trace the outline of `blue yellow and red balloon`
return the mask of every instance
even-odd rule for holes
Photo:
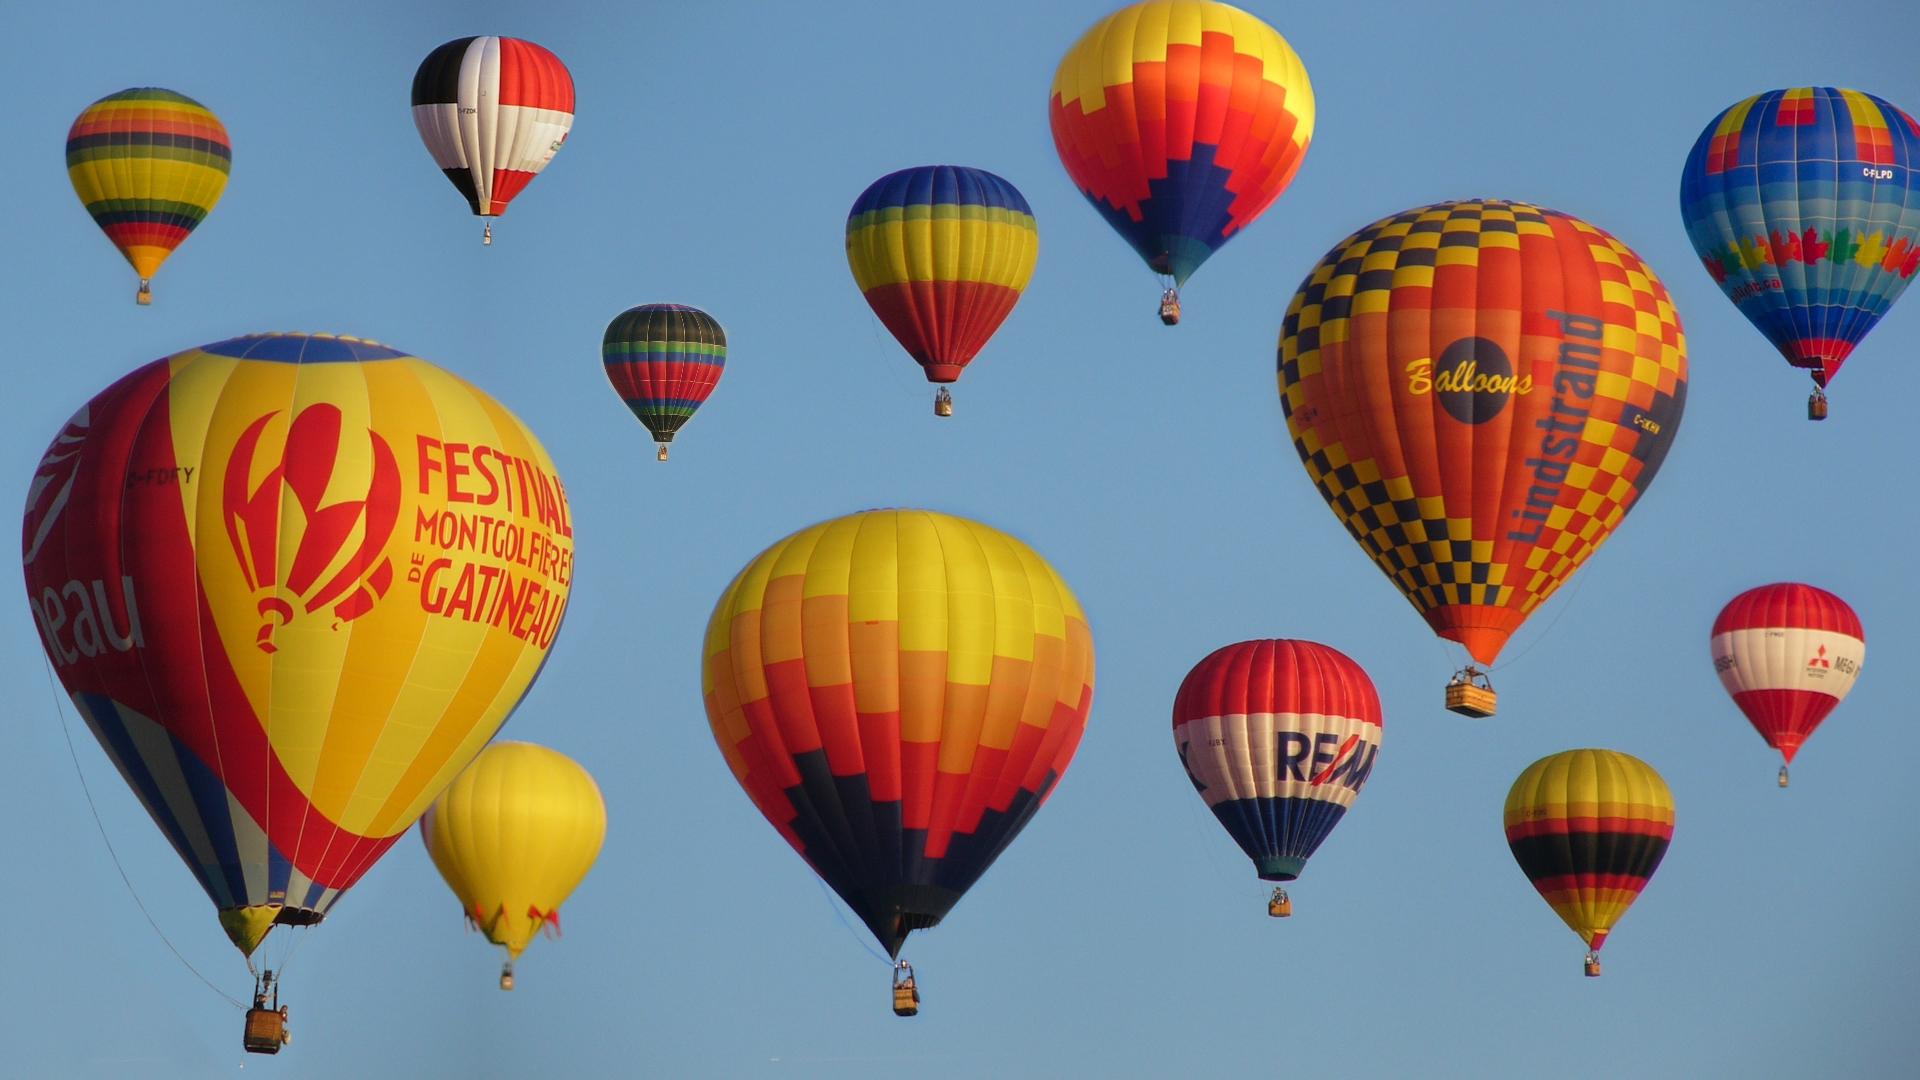
[[[989,172],[960,166],[925,166],[895,172],[872,183],[855,202],[846,224],[846,252],[855,281],[871,308],[934,384],[954,383],[1012,310],[1031,277],[1038,251],[1037,227],[1027,201],[1011,183]],[[943,386],[940,401],[948,400]]]
[[[1057,152],[1072,181],[1164,283],[1163,322],[1178,322],[1177,290],[1210,255],[1259,216],[1292,181],[1312,138],[1315,115],[1313,92],[1305,68],[1286,40],[1265,22],[1237,8],[1208,0],[1149,0],[1119,9],[1092,25],[1061,59],[1050,93],[1049,120]]]
[[[1825,385],[1920,271],[1920,121],[1882,99],[1852,89],[1798,87],[1751,96],[1726,109],[1702,131],[1687,160],[1681,182],[1681,213],[1693,246],[1720,289],[1794,367],[1809,369],[1816,387],[1809,403],[1809,419],[1825,419]]]

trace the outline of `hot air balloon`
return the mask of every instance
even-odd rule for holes
[[[1335,649],[1314,642],[1282,639],[1245,641],[1216,650],[1189,672],[1173,703],[1175,748],[1194,788],[1252,861],[1261,880],[1291,882],[1342,817],[1372,772],[1381,741],[1382,717],[1377,692],[1362,667]],[[1276,887],[1268,903],[1271,916],[1291,915],[1291,904],[1284,887]]]
[[[935,927],[1010,843],[1054,789],[1079,744],[1092,699],[1094,654],[1086,619],[1064,580],[1022,541],[978,522],[933,511],[871,510],[819,523],[774,544],[745,567],[719,598],[708,627],[701,672],[707,716],[732,773],[764,816],[859,917],[896,962],[895,1011],[908,1016],[918,1007],[910,969],[897,956],[910,931]]]
[[[1260,215],[1291,182],[1310,143],[1315,119],[1314,97],[1305,68],[1284,38],[1261,20],[1235,7],[1206,0],[1149,0],[1119,9],[1094,24],[1063,56],[1052,83],[1048,116],[1059,158],[1076,186],[1162,281],[1161,320],[1171,326],[1180,320],[1178,289],[1209,256]]]
[[[560,932],[559,907],[590,870],[601,848],[606,828],[605,804],[592,777],[572,759],[554,750],[525,742],[499,741],[487,746],[420,818],[421,837],[437,869],[459,899],[467,921],[507,953],[500,980],[501,990],[513,989],[513,963],[538,931]]]
[[[855,281],[872,309],[934,384],[952,384],[1008,316],[1031,277],[1038,250],[1037,228],[1029,206],[1014,185],[989,172],[960,166],[927,166],[899,171],[874,182],[856,201],[847,221],[846,252]],[[951,396],[945,385],[938,385],[935,415],[951,416]]]
[[[1920,265],[1920,123],[1888,102],[1857,90],[1802,86],[1751,96],[1728,108],[1704,129],[1688,157],[1681,183],[1681,211],[1691,242],[1715,282],[1793,367],[1809,369],[1815,386],[1808,405],[1809,420],[1826,418],[1825,388],[1846,358],[1900,296]]]
[[[69,130],[65,153],[70,181],[89,214],[136,271],[140,280],[136,300],[143,305],[151,303],[150,281],[160,265],[206,216],[221,197],[229,174],[231,151],[227,132],[218,118],[200,103],[167,89],[133,88],[99,99],[81,113]]]
[[[1491,715],[1496,701],[1480,665],[1491,665],[1512,632],[1606,539],[1651,482],[1672,443],[1684,406],[1687,373],[1684,335],[1664,285],[1633,252],[1606,232],[1563,213],[1517,202],[1478,199],[1416,208],[1376,222],[1337,244],[1303,282],[1287,309],[1280,340],[1277,377],[1290,437],[1313,482],[1355,539],[1440,636],[1463,644],[1472,658],[1448,688],[1448,708],[1472,716]]]
[[[1724,687],[1768,745],[1780,751],[1783,762],[1777,778],[1780,788],[1788,785],[1788,765],[1803,742],[1851,689],[1864,659],[1864,632],[1858,616],[1844,601],[1829,592],[1801,583],[1779,583],[1748,590],[1731,600],[1713,623],[1711,645],[1715,668]]]
[[[567,68],[553,53],[532,42],[507,37],[485,36],[451,40],[432,51],[415,71],[411,99],[414,122],[430,154],[478,216],[489,218],[503,214],[508,204],[552,158],[566,138],[574,118],[574,87]],[[483,243],[491,244],[491,220],[483,230]]]
[[[1523,872],[1563,921],[1586,941],[1585,975],[1601,975],[1598,953],[1612,929],[1645,886],[1665,854],[1673,833],[1674,806],[1670,791],[1658,773],[1636,757],[1604,749],[1575,749],[1544,757],[1527,768],[1510,789],[1502,816],[1509,847]]]
[[[650,304],[630,308],[610,322],[603,338],[602,355],[607,378],[636,417],[646,426],[658,444],[657,460],[668,460],[668,443],[713,391],[722,374],[726,357],[726,335],[718,321],[697,308],[674,304]]]
[[[474,386],[423,360],[366,340],[318,334],[257,334],[190,349],[140,367],[93,398],[68,421],[41,459],[28,494],[22,533],[26,592],[47,654],[80,715],[214,903],[231,941],[249,957],[274,926],[316,924],[494,735],[542,667],[567,605],[574,545],[565,490],[539,441],[508,411]]]

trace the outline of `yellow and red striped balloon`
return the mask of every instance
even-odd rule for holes
[[[1674,805],[1670,790],[1657,772],[1636,757],[1605,749],[1574,749],[1551,755],[1530,765],[1511,787],[1503,813],[1506,836],[1517,863],[1550,906],[1597,953],[1616,923],[1635,900],[1664,857],[1673,833]],[[1597,960],[1591,959],[1590,973],[1598,974]]]
[[[814,525],[773,545],[750,563],[723,592],[708,626],[702,674],[708,717],[722,754],[756,806],[895,956],[910,931],[935,926],[1020,831],[1053,789],[1077,748],[1092,701],[1094,654],[1086,619],[1065,581],[1024,542],[981,523],[928,510],[866,511]]]
[[[91,216],[134,268],[141,279],[137,302],[150,303],[150,280],[164,260],[195,229],[221,197],[229,172],[231,150],[227,132],[215,114],[197,102],[170,90],[136,87],[99,99],[82,112],[70,128],[65,152],[71,185]]]

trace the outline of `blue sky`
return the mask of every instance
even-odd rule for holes
[[[1680,167],[1701,126],[1733,100],[1780,85],[1841,85],[1920,108],[1920,9],[1900,0],[1784,4],[1248,3],[1303,56],[1319,101],[1315,141],[1291,190],[1191,280],[1180,328],[1157,324],[1153,279],[1070,185],[1051,150],[1044,103],[1054,63],[1107,0],[1015,4],[97,4],[75,2],[0,12],[14,61],[0,69],[13,206],[0,272],[11,387],[0,399],[0,468],[22,491],[42,448],[80,402],[142,361],[241,333],[290,328],[369,336],[434,360],[489,390],[541,434],[572,494],[580,559],[572,613],[545,674],[505,733],[560,748],[595,773],[610,807],[607,849],[566,908],[566,938],[531,947],[512,995],[495,990],[496,951],[462,932],[455,902],[412,837],[399,843],[308,940],[285,980],[295,1041],[274,1060],[239,1053],[239,1015],[176,961],[129,897],[89,815],[17,579],[0,580],[8,753],[0,756],[0,900],[17,925],[0,994],[0,1041],[19,1076],[817,1077],[899,1071],[930,1079],[1023,1076],[1803,1077],[1912,1075],[1920,803],[1912,543],[1920,438],[1910,408],[1920,300],[1897,305],[1835,380],[1831,421],[1804,421],[1805,385],[1721,296],[1690,250],[1676,208]],[[1501,714],[1473,723],[1438,708],[1451,655],[1338,527],[1285,441],[1272,356],[1286,300],[1327,247],[1358,226],[1413,205],[1473,195],[1530,200],[1590,219],[1635,248],[1667,281],[1688,333],[1692,380],[1685,421],[1657,483],[1611,541],[1516,637],[1497,673]],[[944,925],[909,944],[927,1006],[912,1022],[887,1012],[884,971],[732,781],[704,723],[697,676],[700,630],[728,577],[772,540],[819,519],[884,504],[928,506],[976,517],[1026,538],[1075,586],[1092,622],[1101,667],[1087,739],[1052,800]],[[1251,868],[1193,795],[1169,739],[1169,704],[1185,670],[1216,646],[1255,636],[1312,637],[1362,662],[1383,694],[1386,739],[1368,788],[1298,883],[1292,920],[1267,920]],[[846,207],[879,174],[932,161],[982,166],[1018,185],[1040,222],[1040,263],[1024,299],[957,388],[952,421],[930,416],[930,388],[866,310],[841,253]],[[1506,786],[1535,757],[1583,744],[1635,753],[1665,774],[1679,807],[1674,844],[1659,874],[1608,943],[1605,978],[1579,977],[1580,946],[1512,865],[1499,825]],[[222,204],[159,273],[152,309],[135,308],[133,275],[74,200],[60,162],[66,125],[92,99],[133,84],[173,87],[216,110],[234,138],[234,172]],[[565,148],[497,225],[492,248],[419,144],[406,105],[414,65],[441,41],[478,32],[529,37],[561,55],[576,79],[579,117]],[[1810,581],[1848,598],[1868,628],[1866,674],[1775,789],[1775,757],[1723,696],[1706,651],[1712,615],[1738,590],[1782,578]],[[731,345],[726,377],[662,466],[600,373],[598,336],[620,309],[652,300],[698,304],[724,321]],[[173,946],[231,994],[248,983],[204,896],[68,708],[78,762],[129,879]]]

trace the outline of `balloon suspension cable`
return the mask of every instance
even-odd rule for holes
[[[1268,914],[1272,917],[1287,917],[1292,914],[1290,897],[1283,887],[1275,887],[1268,902]]]
[[[1787,765],[1783,764],[1780,769],[1778,775],[1778,787],[1785,788],[1789,786],[1789,771]]]
[[[1588,977],[1599,977],[1602,973],[1600,960],[1596,951],[1589,950],[1586,954],[1584,960],[1584,974]]]
[[[139,287],[136,296],[136,301],[138,305],[146,306],[151,304],[151,298],[150,279],[142,277],[139,282]]]
[[[52,670],[49,664],[46,669],[50,688],[54,695],[56,709],[72,762],[97,829],[114,865],[130,896],[156,933],[174,956],[197,978],[211,990],[237,1009],[245,1009],[244,1003],[228,994],[194,967],[172,943],[140,899],[123,867],[107,834],[80,765],[63,710],[59,706],[60,695],[54,685]]]
[[[951,395],[947,387],[941,385],[936,392],[934,403],[934,415],[941,417],[949,417],[953,415],[953,407]]]
[[[491,225],[491,220],[485,222],[483,233],[483,245],[490,246],[492,242]]]
[[[819,886],[828,905],[841,923],[863,948],[881,962],[891,966],[896,962],[875,949],[872,943],[849,923],[842,912],[840,904],[836,903],[836,898],[824,881],[816,877],[816,882]]]

